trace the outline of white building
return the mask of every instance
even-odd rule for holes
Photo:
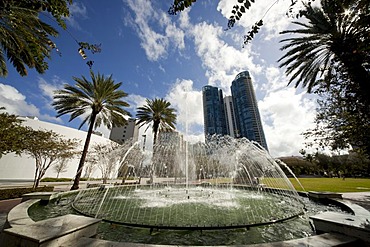
[[[0,180],[33,180],[35,171],[35,160],[23,154],[21,156],[11,153],[10,154],[4,155],[0,158]],[[68,139],[75,139],[79,140],[80,145],[78,148],[82,151],[84,143],[86,138],[87,132],[60,125],[29,118],[20,118],[18,119],[25,120],[21,123],[36,130],[51,130],[63,136]],[[60,177],[73,178],[76,173],[80,157],[77,157],[69,161],[67,172],[60,174]],[[92,134],[90,143],[90,147],[97,143],[108,143],[112,141],[99,135]],[[56,177],[56,173],[51,166],[47,171],[44,177]],[[99,171],[95,171],[93,175],[95,177],[99,177],[101,176]]]
[[[121,127],[112,127],[109,139],[118,143],[121,143],[127,140],[132,139],[134,143],[135,142],[138,141],[139,129],[137,125],[136,124],[136,119],[132,118],[127,119],[127,124]]]

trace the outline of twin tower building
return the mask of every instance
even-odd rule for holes
[[[221,89],[208,85],[203,87],[202,91],[203,99],[204,125],[204,131],[207,140],[207,136],[216,134],[223,135],[228,135],[236,138],[240,138],[244,137],[257,142],[268,151],[268,149],[259,112],[255,93],[250,75],[248,71],[243,71],[236,76],[231,85],[231,96],[226,96],[224,97]]]

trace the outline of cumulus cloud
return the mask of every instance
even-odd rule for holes
[[[7,112],[11,114],[22,116],[34,116],[46,121],[61,122],[61,120],[46,114],[41,114],[39,109],[34,105],[28,103],[25,95],[24,95],[12,86],[0,83],[0,106],[5,107]]]
[[[264,23],[263,28],[263,32],[259,35],[263,35],[264,39],[269,40],[278,36],[280,32],[287,28],[292,20],[286,17],[286,13],[289,9],[290,1],[255,1],[251,6],[243,15],[241,19],[236,22],[236,26],[244,28],[244,35],[248,32],[255,23],[262,19]],[[235,1],[225,0],[220,0],[217,8],[220,12],[225,18],[229,18],[234,5],[235,5]]]
[[[177,28],[175,24],[171,22],[167,14],[160,10],[153,10],[151,1],[145,0],[127,0],[126,2],[128,6],[134,14],[134,18],[127,13],[123,23],[132,27],[137,33],[141,41],[141,45],[145,52],[148,59],[152,61],[156,61],[167,56],[170,45],[171,45],[181,50],[185,47],[183,31]],[[150,22],[156,22],[159,24],[160,30],[154,30],[150,24]]]
[[[263,121],[265,133],[271,154],[275,156],[280,156],[297,154],[303,146],[304,139],[301,133],[312,126],[315,113],[315,105],[306,94],[297,92],[294,88],[287,87],[287,80],[283,71],[274,65],[274,60],[269,52],[277,48],[279,32],[287,28],[292,20],[284,16],[289,7],[290,1],[280,1],[272,6],[272,2],[264,1],[256,1],[248,11],[232,30],[225,32],[224,27],[236,1],[220,0],[216,9],[225,17],[225,23],[209,22],[203,21],[197,22],[190,16],[191,10],[187,9],[177,16],[176,23],[160,10],[154,11],[149,1],[142,0],[138,1],[126,0],[135,17],[128,17],[125,25],[131,25],[136,31],[141,40],[141,44],[149,60],[156,60],[166,57],[169,47],[175,47],[182,58],[187,56],[183,43],[184,39],[189,40],[190,44],[200,61],[204,70],[204,75],[208,80],[208,84],[221,88],[225,95],[230,95],[230,86],[232,81],[239,72],[248,70],[251,74],[258,99],[260,113]],[[178,111],[178,128],[181,132],[185,132],[184,120],[188,125],[188,140],[204,140],[203,128],[202,93],[193,88],[193,80],[176,79],[165,96]],[[264,25],[259,34],[263,42],[253,42],[244,48],[242,48],[243,35],[250,31],[250,27],[263,17]],[[269,47],[264,47],[267,43]]]
[[[38,79],[38,86],[41,91],[42,95],[48,98],[49,99],[53,99],[54,94],[56,90],[58,90],[62,89],[64,84],[67,84],[67,82],[59,77],[58,76],[54,76],[51,81],[51,82],[46,81],[44,78],[40,77]]]
[[[137,112],[136,111],[137,108],[142,106],[146,104],[146,98],[142,96],[133,94],[129,94],[125,99],[130,105],[129,109],[133,112]]]
[[[307,129],[312,128],[315,115],[315,103],[304,93],[297,93],[294,88],[285,88],[268,94],[265,98],[258,102],[265,133],[271,155],[276,157],[296,154],[297,156],[299,150],[303,148],[304,139],[302,135]]]
[[[173,85],[167,94],[166,98],[177,111],[177,128],[181,133],[187,134],[191,133],[191,141],[198,141],[204,139],[203,128],[203,119],[202,96],[202,92],[198,91],[193,88],[193,81],[189,80],[182,80],[178,79]],[[186,135],[185,139],[190,136]]]

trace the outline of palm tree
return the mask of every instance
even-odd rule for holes
[[[111,76],[106,78],[98,73],[96,76],[91,70],[90,74],[92,81],[88,81],[83,75],[82,79],[74,77],[72,78],[77,82],[76,86],[64,85],[64,89],[55,92],[53,105],[58,113],[57,117],[67,114],[71,114],[69,121],[71,121],[77,117],[81,116],[85,117],[80,126],[79,129],[88,121],[89,126],[81,158],[79,163],[74,182],[71,190],[78,189],[79,187],[79,183],[91,136],[94,128],[99,127],[102,123],[109,128],[113,126],[121,126],[127,123],[124,116],[130,116],[130,113],[123,109],[122,107],[129,107],[128,103],[122,100],[122,98],[127,96],[127,93],[119,89],[123,82],[115,83]]]
[[[307,3],[304,10],[300,12],[308,21],[302,22],[294,21],[293,23],[300,26],[300,29],[283,31],[282,34],[299,34],[299,36],[284,39],[280,42],[288,42],[280,49],[288,52],[277,61],[281,62],[280,67],[286,67],[286,73],[290,78],[289,84],[296,80],[295,88],[300,84],[308,89],[308,93],[320,82],[319,78],[332,75],[332,69],[339,65],[343,67],[353,83],[360,88],[358,94],[363,103],[369,106],[370,90],[369,59],[370,29],[368,24],[369,16],[369,1],[365,0],[321,0],[321,7],[314,7]]]
[[[69,16],[69,4],[71,4],[71,0],[58,0],[53,2],[37,0],[33,1],[24,1],[2,0],[0,4],[0,76],[5,77],[8,73],[6,62],[6,58],[12,64],[21,76],[27,75],[27,67],[34,69],[39,73],[42,73],[49,68],[45,58],[50,58],[51,51],[55,46],[50,37],[55,37],[59,34],[56,29],[44,22],[39,17],[40,13],[49,12],[47,14],[48,18],[54,21],[63,28],[66,28],[65,22],[63,18]],[[50,18],[48,14],[53,15]]]
[[[171,103],[163,99],[157,99],[153,99],[155,100],[146,99],[146,105],[139,107],[136,116],[139,120],[136,124],[141,126],[152,123],[152,131],[154,134],[154,139],[153,144],[157,143],[156,142],[158,133],[164,131],[171,131],[175,129],[176,119],[175,109],[170,107]]]

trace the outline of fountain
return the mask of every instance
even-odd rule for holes
[[[67,194],[45,206],[39,203],[32,203],[22,206],[36,222],[32,225],[43,225],[45,221],[70,219],[77,212],[86,216],[85,221],[91,220],[94,225],[102,219],[97,232],[91,232],[95,239],[80,238],[82,244],[109,244],[96,238],[131,243],[171,245],[234,245],[257,244],[269,242],[286,241],[286,245],[306,245],[310,243],[324,241],[329,245],[355,243],[355,238],[330,234],[316,235],[313,226],[321,231],[327,232],[336,227],[337,232],[341,229],[352,236],[359,236],[369,242],[368,230],[352,226],[353,222],[360,225],[369,216],[369,212],[355,206],[351,208],[355,215],[336,213],[340,212],[339,208],[317,204],[304,197],[300,197],[276,161],[257,143],[243,139],[236,139],[229,137],[214,136],[205,143],[186,144],[178,133],[161,133],[158,143],[154,148],[152,158],[145,157],[138,143],[127,144],[105,156],[102,162],[109,160],[115,164],[115,171],[111,178],[121,177],[123,183],[107,184]],[[13,228],[9,232],[16,232],[18,228]],[[18,217],[17,211],[11,215]],[[25,224],[24,229],[30,228]]]
[[[126,159],[122,163],[128,164],[140,179],[135,178],[137,183],[103,188],[94,188],[80,191],[72,204],[73,208],[82,214],[102,219],[109,222],[133,227],[148,228],[152,231],[156,229],[189,230],[217,230],[247,228],[275,224],[297,217],[304,214],[304,204],[280,167],[261,146],[246,139],[236,139],[225,136],[214,136],[206,143],[189,145],[176,133],[161,133],[161,137],[153,151],[153,156],[149,164],[143,165],[142,156],[124,154]],[[118,174],[122,166],[117,166]]]

